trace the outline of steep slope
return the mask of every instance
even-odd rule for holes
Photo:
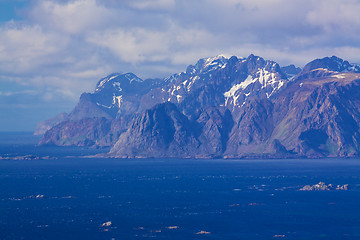
[[[286,148],[303,155],[326,156],[342,156],[355,155],[359,153],[359,129],[360,123],[359,119],[360,113],[360,74],[347,72],[349,73],[334,73],[326,77],[322,77],[307,79],[301,79],[295,82],[280,94],[275,103],[275,108],[281,117],[278,117],[272,137],[280,140]]]
[[[201,144],[198,151],[198,156],[207,157],[221,157],[226,150],[230,132],[233,127],[234,123],[231,113],[228,109],[224,108],[217,108],[211,107],[204,110],[201,114],[197,121],[199,127],[198,132],[200,133],[198,138]]]
[[[196,148],[200,145],[195,136],[196,132],[195,127],[184,115],[179,112],[175,105],[168,102],[156,106],[152,109],[147,110],[142,114],[133,120],[128,130],[123,134],[122,134],[117,142],[111,150],[110,154],[114,156],[127,157],[133,158],[136,157],[185,157],[189,155],[189,153],[196,153]]]
[[[276,153],[274,152],[267,152],[268,144],[269,144],[268,140],[272,133],[275,127],[274,118],[273,104],[268,98],[264,98],[260,99],[255,99],[251,100],[239,110],[238,117],[235,121],[235,124],[230,134],[227,150],[225,154],[228,157],[235,157],[247,155],[255,155],[267,153]]]
[[[126,132],[122,134],[117,142],[112,148],[110,154],[112,156],[125,158],[144,157],[197,157],[206,158],[221,157],[225,150],[228,136],[233,124],[230,111],[226,109],[220,109],[210,108],[203,112],[197,121],[192,121],[182,114],[174,104],[168,102],[159,104],[150,109],[146,110],[143,114],[135,118]]]

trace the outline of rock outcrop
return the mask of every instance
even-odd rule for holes
[[[301,191],[322,191],[339,190],[344,191],[349,190],[349,186],[348,184],[342,185],[337,185],[336,187],[331,184],[326,185],[324,182],[319,182],[318,184],[312,185],[307,185],[299,189]]]

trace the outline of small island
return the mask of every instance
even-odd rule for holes
[[[299,189],[301,191],[322,191],[339,190],[347,190],[349,189],[349,185],[348,184],[342,185],[337,185],[336,187],[331,184],[328,184],[328,185],[323,182],[320,182],[314,185],[307,185]]]

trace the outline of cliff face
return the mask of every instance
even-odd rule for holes
[[[195,153],[200,144],[196,137],[196,129],[195,124],[189,121],[186,116],[180,113],[176,106],[170,103],[164,103],[144,112],[133,120],[128,130],[119,137],[119,139],[111,150],[110,155],[119,155],[123,157],[186,157],[190,152]]]
[[[165,80],[142,80],[131,74],[114,74],[100,80],[94,93],[83,94],[79,103],[65,121],[48,130],[41,141],[41,144],[103,146],[113,146],[108,156],[121,157],[227,157],[233,158],[254,156],[275,157],[305,156],[310,157],[341,156],[351,156],[358,155],[360,151],[360,67],[335,57],[314,60],[301,69],[291,66],[282,68],[276,63],[251,55],[247,58],[226,58],[222,56],[200,60],[194,65],[190,65],[185,72],[173,75]]]
[[[283,143],[286,148],[300,154],[322,156],[345,156],[358,154],[359,150],[359,110],[360,97],[359,93],[360,75],[356,73],[348,73],[335,73],[326,77],[296,80],[275,99],[274,98],[275,107],[280,114],[277,126],[273,131],[272,138],[277,138]]]

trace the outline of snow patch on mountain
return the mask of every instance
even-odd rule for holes
[[[212,71],[216,70],[220,68],[225,68],[228,60],[224,55],[218,55],[218,56],[211,58],[204,59],[205,61],[201,69],[201,72],[204,73],[208,73]]]
[[[182,96],[180,95],[176,95],[177,102],[179,103],[181,100]]]
[[[174,74],[164,79],[165,82],[173,82],[177,80],[183,73],[184,75],[184,72],[182,72],[180,73]]]
[[[318,68],[311,70],[314,71],[322,71],[327,72],[336,73],[336,71],[332,71],[328,69],[324,68]]]
[[[233,101],[233,103],[234,107],[237,103],[237,99],[240,97],[240,93],[238,94],[236,94],[239,90],[244,89],[242,85],[242,82],[241,84],[237,84],[233,86],[230,90],[224,93],[225,99],[225,106],[229,104],[228,103],[229,99],[232,99]]]
[[[280,77],[278,73],[274,72],[270,72],[263,68],[260,68],[256,73],[252,75],[248,75],[246,79],[240,83],[232,86],[229,90],[224,93],[225,101],[225,106],[231,105],[236,106],[243,106],[247,98],[251,95],[251,91],[244,92],[249,86],[258,82],[263,90],[264,89],[267,98],[269,98],[277,91],[284,86],[285,80]],[[244,102],[240,105],[237,100],[242,96],[244,98]],[[258,91],[258,89],[254,91]]]
[[[113,87],[119,91],[122,91],[122,87],[121,89],[120,84],[119,82],[114,82],[113,85]]]
[[[177,90],[181,90],[179,89],[184,88],[185,91],[190,92],[191,89],[195,82],[201,78],[198,76],[193,76],[191,77],[190,78],[185,80],[181,83],[179,84],[181,85],[177,86]]]
[[[284,80],[278,79],[278,75],[275,73],[271,73],[263,69],[261,69],[258,71],[259,77],[259,81],[261,84],[263,89],[270,85],[272,88],[273,89],[271,93],[267,93],[268,98],[274,93],[278,90],[283,86],[284,86]]]
[[[181,88],[181,86],[172,85],[174,86],[168,90],[168,93],[172,96],[174,96],[174,93],[180,90]]]
[[[110,109],[112,108],[112,106],[108,106],[101,104],[97,102],[96,103],[98,106]]]
[[[206,74],[219,69],[221,68],[225,68],[229,59],[225,56],[223,55],[219,55],[215,57],[213,57],[200,59],[195,65],[189,65],[186,71],[186,74],[193,75]]]
[[[360,72],[360,65],[356,64],[351,64],[351,68],[350,66],[347,70],[350,72]]]
[[[131,84],[133,81],[142,82],[143,80],[139,78],[135,75],[130,73],[126,73],[125,76],[130,82]]]
[[[120,74],[118,73],[114,73],[100,80],[97,85],[95,91],[96,92],[100,91],[101,88],[108,82],[109,82],[114,79],[120,76]]]
[[[339,74],[331,76],[337,78],[339,79],[343,79],[346,78],[345,74]]]
[[[106,79],[101,80],[97,86],[97,89],[96,87],[95,91],[99,91],[101,87],[103,87],[104,84],[110,80],[108,78],[104,78]]]
[[[205,62],[203,68],[206,68],[210,66],[218,66],[216,67],[223,66],[225,64],[228,59],[223,55],[218,55],[218,56],[211,58],[209,58],[205,59]]]
[[[271,73],[263,69],[261,69],[258,71],[259,77],[259,81],[262,85],[262,88],[265,88],[268,84],[272,85],[276,82],[275,79],[275,73]]]
[[[121,107],[121,104],[123,100],[121,95],[119,96],[113,96],[113,100],[112,104],[119,108]]]
[[[112,84],[111,86],[113,86],[116,90],[121,91],[122,91],[122,88],[120,86],[120,82],[127,81],[131,84],[131,83],[135,81],[138,82],[142,82],[143,80],[139,78],[135,75],[131,73],[127,73],[123,74],[114,73],[100,80],[97,85],[95,91],[95,93],[100,91],[105,88],[107,88],[107,83]]]
[[[254,83],[258,80],[257,78],[253,79],[254,78],[250,75],[248,75],[248,76],[242,83],[238,84],[241,89],[246,89],[250,84]]]

